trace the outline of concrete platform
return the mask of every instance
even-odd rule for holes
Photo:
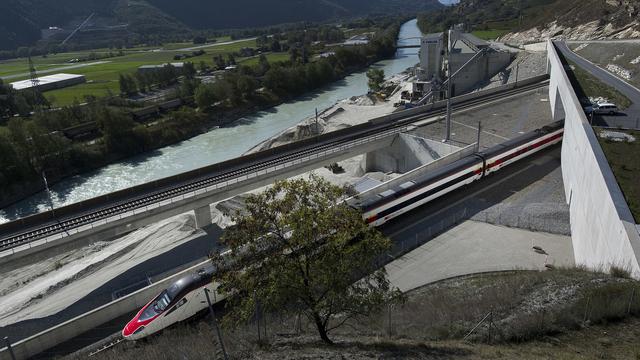
[[[406,291],[437,281],[452,277],[482,272],[510,270],[546,270],[545,263],[558,267],[567,267],[574,266],[574,258],[571,237],[504,227],[475,221],[466,221],[409,253],[399,258],[386,266],[389,278],[394,286]],[[548,255],[538,253],[533,250],[533,246],[540,246]]]
[[[481,121],[483,130],[480,143],[483,149],[497,145],[524,133],[534,130],[549,124],[552,118],[549,103],[547,86],[524,94],[509,97],[503,101],[482,108],[477,108],[456,114],[452,118],[452,143],[463,146],[476,142],[477,137],[477,130],[478,122]],[[443,120],[436,123],[419,128],[414,131],[415,135],[437,140],[443,139],[445,132],[445,124]]]

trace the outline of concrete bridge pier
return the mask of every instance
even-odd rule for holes
[[[208,226],[212,224],[212,218],[210,205],[207,205],[194,209],[196,223],[196,227],[199,228],[203,228]]]

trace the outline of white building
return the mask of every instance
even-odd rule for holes
[[[417,74],[420,81],[425,81],[440,80],[441,76],[443,56],[443,44],[444,38],[443,33],[435,33],[427,35],[421,39],[420,58],[420,69],[418,69]]]
[[[39,84],[38,89],[43,92],[45,91],[67,87],[79,84],[86,82],[85,76],[81,75],[60,73],[52,75],[40,77],[38,79]],[[32,81],[29,79],[11,83],[10,85],[16,90],[22,90],[31,88],[33,85]]]

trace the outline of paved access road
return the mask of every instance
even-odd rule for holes
[[[632,104],[631,106],[618,114],[613,116],[596,116],[594,124],[614,127],[633,128],[640,129],[640,90],[631,85],[618,77],[594,64],[571,51],[568,47],[565,42],[554,42],[564,56],[606,84],[614,88],[631,100]]]

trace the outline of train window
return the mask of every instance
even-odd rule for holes
[[[390,189],[388,190],[387,190],[381,193],[379,193],[379,196],[384,197],[382,198],[387,197],[388,197],[396,193],[394,192],[396,191],[394,191]]]
[[[165,316],[167,316],[177,309],[179,308],[187,302],[187,299],[185,298],[183,298],[164,315]]]
[[[409,181],[404,183],[400,185],[399,185],[402,189],[406,189],[411,187],[416,184],[415,183],[411,181]]]
[[[171,299],[167,290],[165,290],[155,299],[154,299],[141,315],[139,319],[140,321],[144,321],[152,318],[160,314],[164,311],[171,301]]]

